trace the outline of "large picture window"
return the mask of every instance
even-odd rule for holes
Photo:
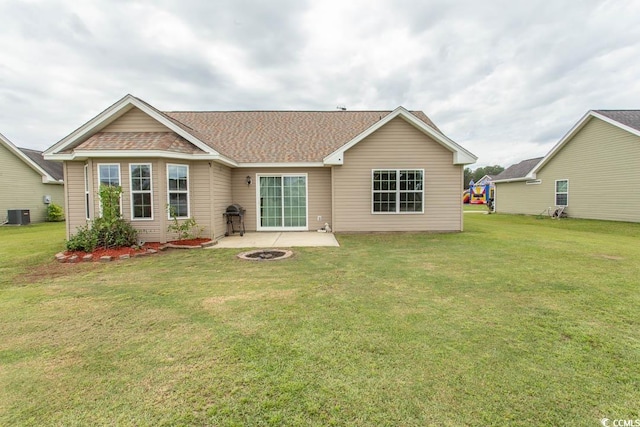
[[[420,213],[424,212],[423,196],[424,178],[424,171],[420,169],[414,169],[410,170],[372,170],[372,213]]]
[[[173,214],[178,218],[189,218],[189,184],[188,182],[189,170],[187,165],[174,165],[168,164],[167,168],[169,217],[170,219]]]
[[[568,190],[569,192],[568,184],[568,180],[555,180],[555,206],[568,206]]]
[[[131,206],[132,220],[139,219],[153,219],[152,194],[152,168],[151,164],[130,164],[130,178]]]

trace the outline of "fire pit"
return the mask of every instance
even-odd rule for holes
[[[280,260],[288,258],[292,256],[293,252],[289,250],[279,249],[260,249],[241,253],[237,255],[237,257],[244,260],[257,261],[269,261]]]

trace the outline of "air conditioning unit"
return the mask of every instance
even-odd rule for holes
[[[14,209],[12,210],[8,210],[8,224],[13,225],[30,225],[30,211],[23,209]]]

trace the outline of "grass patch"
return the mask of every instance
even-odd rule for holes
[[[475,211],[488,212],[488,209],[486,205],[482,204],[463,204],[463,209],[465,212],[468,211]]]
[[[254,263],[235,259],[236,250],[171,251],[152,257],[111,263],[66,266],[53,276],[29,275],[32,270],[56,268],[51,256],[63,246],[52,244],[46,256],[10,250],[22,234],[2,234],[0,254],[13,254],[5,267],[0,295],[0,425],[302,425],[598,425],[600,418],[637,419],[640,396],[640,323],[638,281],[640,270],[640,225],[634,224],[497,215],[466,215],[464,234],[339,235],[341,248],[296,248],[294,258],[278,262]],[[21,229],[34,243],[55,232],[47,227]]]
[[[0,274],[0,287],[10,284],[13,278],[17,275],[46,264],[57,252],[64,250],[65,234],[65,224],[60,222],[30,224],[26,226],[0,226]]]

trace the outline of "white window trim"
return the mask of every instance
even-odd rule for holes
[[[562,206],[566,207],[569,206],[569,179],[557,179],[559,180],[555,180],[554,187],[554,205],[557,206]],[[557,189],[557,183],[562,181],[566,181],[567,185],[567,189],[566,192],[558,192]],[[556,204],[557,200],[557,195],[559,194],[566,194],[566,204],[562,205],[558,205]]]
[[[99,196],[99,192],[101,184],[101,179],[100,166],[118,166],[118,186],[122,187],[121,165],[118,163],[97,163],[97,172],[98,183],[97,181],[98,194]],[[122,196],[121,192],[119,202],[120,212],[121,216],[123,212]],[[99,201],[99,207],[100,217],[103,214],[102,209],[102,204],[101,199],[102,198],[98,197]]]
[[[154,211],[153,188],[153,169],[151,163],[129,163],[129,183],[130,195],[131,221],[154,221]],[[135,191],[133,189],[133,185],[132,168],[136,166],[148,166],[150,175],[150,189],[142,191],[139,190]],[[151,214],[151,218],[138,218],[134,217],[134,199],[133,194],[150,194]]]
[[[180,219],[187,219],[191,218],[190,201],[190,192],[191,184],[190,173],[190,169],[188,164],[182,164],[172,163],[166,165],[166,185],[167,193],[166,197],[167,203],[167,219],[173,219],[169,208],[170,204],[170,193],[178,193],[187,195],[187,216],[177,217],[175,218]],[[187,182],[187,191],[177,190],[171,191],[169,184],[169,168],[172,166],[186,167],[187,173],[186,172]]]
[[[276,173],[272,174],[256,174],[255,184],[256,188],[256,231],[309,231],[309,195],[308,186],[309,184],[308,173],[284,173],[280,174]],[[302,227],[267,227],[261,226],[260,207],[260,177],[305,177],[305,196],[306,226]],[[281,207],[284,213],[284,197],[282,197],[282,205]]]
[[[372,169],[370,182],[371,186],[371,213],[374,215],[409,215],[424,214],[425,204],[425,199],[424,195],[425,189],[425,171],[421,168],[405,168],[399,169],[380,168],[376,169]],[[396,212],[378,212],[374,211],[374,185],[373,187],[374,173],[377,171],[395,171],[399,180],[400,171],[418,171],[422,172],[422,188],[421,192],[422,198],[422,207],[421,211],[401,212],[400,209],[400,192],[413,193],[418,193],[418,191],[401,191],[400,188],[399,181],[397,181],[396,190]]]
[[[84,168],[84,177],[85,197],[84,195],[85,201],[85,208],[86,220],[90,220],[91,215],[90,208],[90,202],[89,179],[89,165],[85,163]]]

